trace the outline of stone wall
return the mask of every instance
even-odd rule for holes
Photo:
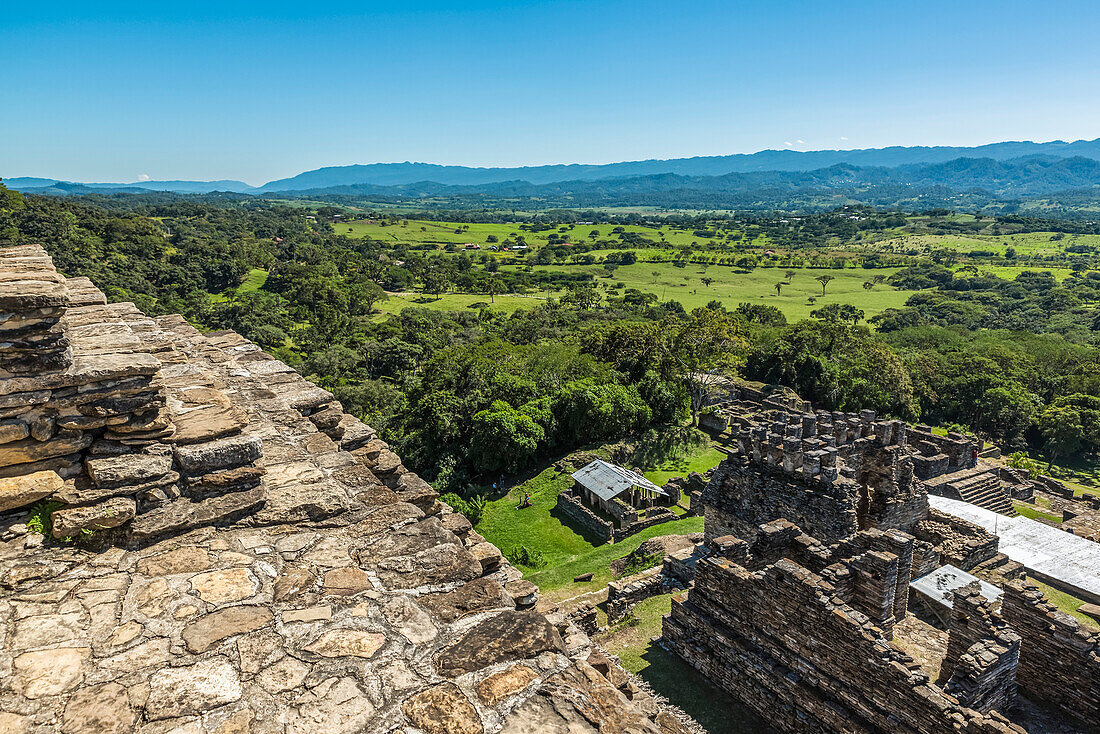
[[[576,495],[570,492],[563,492],[558,495],[555,506],[555,512],[566,518],[570,525],[581,533],[601,543],[613,542],[615,534],[614,524],[600,517],[582,503]]]
[[[928,517],[914,526],[912,532],[919,540],[924,541],[935,549],[935,566],[949,564],[968,571],[998,555],[999,542],[996,536],[979,526],[931,508]],[[927,572],[935,569],[925,567],[920,570]]]
[[[949,636],[946,654],[941,667],[941,678],[949,678],[944,688],[967,706],[983,712],[994,710],[1009,711],[1015,702],[1016,692],[1016,674],[1019,660],[1021,637],[993,611],[994,603],[982,597],[977,581],[970,585],[954,592],[948,628]]]
[[[962,706],[959,701],[933,684],[911,657],[892,647],[880,628],[858,610],[837,601],[836,586],[793,561],[783,558],[755,572],[719,556],[699,561],[694,588],[674,599],[672,611],[665,619],[663,642],[717,685],[769,720],[778,730],[793,732],[889,732],[922,733],[1019,731],[998,714],[985,714]]]
[[[973,465],[973,451],[978,448],[978,442],[973,438],[957,432],[950,432],[944,437],[932,432],[931,427],[923,424],[908,428],[906,435],[906,444],[914,448],[923,456],[930,460],[922,467],[923,471],[932,473],[920,474],[921,478],[930,478],[971,466]],[[945,461],[940,457],[947,457]]]
[[[738,451],[716,469],[702,497],[708,539],[729,535],[750,539],[759,525],[780,518],[791,520],[825,543],[834,542],[867,527],[909,529],[928,514],[927,494],[915,477],[909,452],[903,448],[906,427],[899,421],[875,421],[873,411],[863,411],[858,418],[844,414],[789,414],[775,411],[768,420],[741,427],[737,433]]]
[[[614,530],[614,540],[617,542],[650,527],[676,520],[680,517],[667,508],[652,507],[648,510],[646,516]]]
[[[1032,699],[1056,708],[1089,731],[1100,731],[1100,633],[1085,629],[1077,620],[1052,606],[1038,589],[1027,583],[1016,581],[1006,584],[1001,610],[1002,617],[1022,639],[1016,679],[1021,689]]]
[[[664,578],[662,565],[646,570],[640,573],[609,583],[606,609],[609,624],[614,624],[626,617],[632,608],[640,602],[648,598],[663,593],[666,583]]]

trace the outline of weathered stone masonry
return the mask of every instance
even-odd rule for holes
[[[0,250],[0,328],[14,333],[0,375],[0,457],[4,457],[0,496],[0,732],[18,734],[103,732],[165,734],[422,731],[431,734],[554,731],[681,732],[654,704],[639,708],[581,631],[567,619],[516,608],[531,604],[532,590],[463,517],[451,513],[369,428],[344,412],[331,396],[235,333],[200,334],[177,315],[148,319],[130,304],[109,304],[87,281],[63,280],[38,248]],[[49,543],[26,527],[27,507],[40,500],[62,501],[53,522],[87,543]]]
[[[672,612],[665,620],[664,639],[687,661],[740,700],[764,715],[780,730],[806,732],[999,732],[1020,731],[997,714],[984,714],[966,707],[934,685],[911,658],[892,647],[880,628],[866,616],[837,598],[835,586],[793,561],[783,558],[755,572],[723,558],[713,557],[699,561],[694,589],[674,599]]]

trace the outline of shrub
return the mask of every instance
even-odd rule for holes
[[[545,567],[547,563],[541,551],[528,549],[526,546],[520,545],[512,549],[506,556],[510,563],[514,565],[522,565],[531,568],[540,568]]]

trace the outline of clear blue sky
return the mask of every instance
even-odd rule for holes
[[[86,181],[236,178],[255,184],[325,165],[413,160],[463,165],[513,165],[713,155],[786,147],[811,149],[1100,137],[1100,8],[1095,1],[1071,1],[760,1],[422,2],[59,2],[6,2],[0,17],[0,176],[36,175]]]

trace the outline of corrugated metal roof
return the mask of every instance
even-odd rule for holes
[[[996,601],[1004,594],[1001,589],[978,578],[950,564],[947,564],[911,582],[910,587],[942,606],[951,608],[953,604],[953,593],[964,586],[975,581],[979,582],[981,595],[989,601]]]
[[[658,486],[638,473],[610,463],[597,459],[579,470],[571,474],[572,478],[579,483],[589,491],[605,500],[610,500],[632,487],[637,487],[667,496],[666,492]]]
[[[930,495],[929,502],[932,507],[981,526],[999,537],[999,551],[1029,570],[1049,577],[1075,589],[1090,600],[1100,598],[1100,544],[1022,516],[1008,517],[966,502],[938,496]]]

